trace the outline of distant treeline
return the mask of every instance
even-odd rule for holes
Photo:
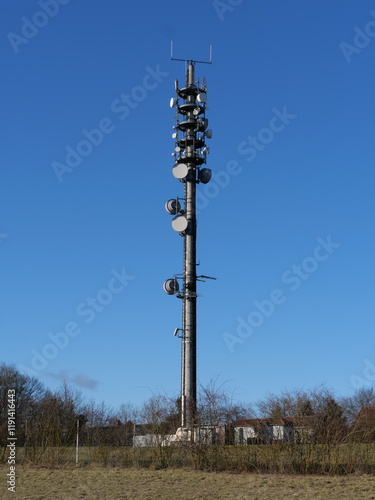
[[[61,463],[72,460],[72,450],[78,440],[80,448],[87,447],[90,451],[80,452],[87,464],[92,461],[121,464],[125,466],[190,466],[212,470],[251,470],[297,472],[375,472],[375,392],[373,388],[358,389],[351,397],[338,398],[333,391],[324,386],[309,390],[285,390],[280,395],[271,394],[253,405],[235,402],[225,384],[219,385],[214,381],[200,388],[196,421],[198,427],[213,428],[222,426],[227,431],[233,423],[258,418],[260,423],[267,419],[273,422],[297,422],[310,417],[309,439],[299,442],[258,446],[255,441],[247,440],[244,444],[254,442],[255,446],[228,446],[230,440],[205,441],[177,446],[165,446],[165,438],[176,432],[180,425],[180,400],[163,395],[154,395],[140,407],[125,403],[115,410],[102,403],[84,399],[81,392],[64,382],[57,391],[51,391],[35,378],[22,373],[13,365],[1,364],[0,372],[0,462],[6,462],[9,433],[9,390],[13,395],[18,455],[17,460],[32,463]],[[133,436],[151,434],[160,437],[154,447],[142,449],[133,447]]]

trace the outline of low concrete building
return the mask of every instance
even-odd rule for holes
[[[232,423],[234,430],[234,444],[238,445],[251,444],[265,444],[275,442],[286,442],[290,441],[291,433],[291,429],[284,422],[280,421],[277,422],[270,419],[258,418],[253,419],[245,419],[236,421]]]
[[[232,423],[234,430],[234,435],[233,444],[256,444],[279,443],[301,442],[310,439],[314,432],[312,417],[287,417],[289,418],[272,419],[260,418],[239,420]]]
[[[306,443],[311,442],[314,436],[319,425],[319,417],[315,416],[301,416],[299,417],[289,417],[283,420],[288,423],[293,432],[293,442],[298,443]]]
[[[133,437],[133,446],[137,447],[158,446],[168,446],[175,441],[175,435],[165,435],[147,434],[142,435],[137,435]]]
[[[239,445],[256,444],[295,443],[309,442],[314,435],[316,422],[315,417],[309,416],[302,416],[300,417],[290,417],[275,419],[260,418],[244,419],[235,421],[228,425],[206,426],[201,426],[194,429],[194,443],[206,445],[225,444]],[[187,429],[179,428],[175,434],[171,435],[157,435],[144,432],[134,436],[133,443],[134,446],[167,446],[173,444],[181,444],[191,442],[191,432]]]
[[[173,444],[183,444],[191,441],[191,432],[187,429],[179,428],[176,432],[176,434],[169,435],[143,434],[135,435],[133,439],[133,445],[138,447],[153,446],[167,446]],[[194,429],[194,443],[203,445],[222,444],[226,444],[227,429],[225,425],[219,425],[217,426],[201,426]]]

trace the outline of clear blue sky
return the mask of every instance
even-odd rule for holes
[[[157,390],[178,395],[180,387],[180,341],[171,334],[181,323],[181,301],[162,292],[162,281],[182,271],[182,239],[172,229],[163,205],[167,199],[183,195],[182,185],[171,175],[174,113],[169,107],[175,79],[184,80],[184,64],[169,60],[169,43],[173,39],[176,58],[206,59],[213,44],[213,65],[196,65],[197,76],[207,76],[210,127],[214,130],[207,164],[217,175],[208,186],[199,186],[198,256],[201,273],[219,279],[199,285],[198,378],[203,385],[214,377],[227,384],[239,401],[256,401],[271,392],[326,383],[341,395],[351,395],[355,385],[374,383],[375,348],[374,341],[374,163],[375,11],[373,2],[226,1],[220,2],[140,2],[72,0],[62,3],[21,0],[4,4],[0,21],[2,78],[0,257],[1,261],[1,361],[13,362],[21,369],[32,369],[49,388],[57,387],[63,377],[82,388],[84,395],[116,407],[128,400],[139,404]],[[71,152],[80,144],[81,158]],[[96,145],[87,144],[87,134]]]

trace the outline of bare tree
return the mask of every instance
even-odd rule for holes
[[[353,425],[360,412],[362,408],[375,407],[375,392],[374,387],[364,387],[356,390],[352,396],[344,398],[341,403],[344,410],[344,414],[347,419],[349,424]]]
[[[118,419],[112,408],[104,403],[97,403],[92,399],[84,404],[82,412],[85,417],[85,423],[81,430],[82,443],[89,445],[89,455],[105,464],[107,463],[111,455],[113,447],[117,445],[116,434],[118,423]]]
[[[16,432],[19,446],[25,443],[25,429],[27,425],[27,421],[32,421],[34,417],[36,406],[45,393],[45,389],[42,383],[34,377],[23,374],[13,364],[9,365],[4,363],[0,365],[0,446],[3,445],[3,452],[6,448],[8,400],[8,390],[14,390],[15,398]]]
[[[298,389],[290,390],[284,390],[281,395],[269,394],[265,399],[258,402],[257,405],[261,416],[275,420],[286,420],[292,425],[299,428],[306,427],[307,421],[310,428],[310,437],[314,436],[315,441],[322,442],[336,442],[342,440],[347,432],[347,425],[343,406],[332,390],[323,385],[311,390]]]
[[[169,397],[163,394],[155,394],[141,407],[140,412],[141,425],[137,425],[137,434],[142,435],[137,439],[143,442],[143,445],[148,445],[152,446],[152,452],[158,468],[164,468],[169,465],[174,449],[173,445],[175,436],[180,423],[180,417],[178,400]]]
[[[59,389],[54,392],[46,391],[42,399],[36,404],[32,418],[28,420],[27,429],[25,439],[25,454],[26,458],[34,462],[42,459],[47,460],[53,463],[59,463],[64,457],[68,448],[74,445],[75,441],[77,422],[82,406],[82,396],[80,392],[63,382]]]
[[[168,435],[174,434],[179,426],[179,414],[178,401],[175,399],[162,394],[155,394],[146,402],[145,402],[140,411],[141,422],[146,430],[153,434],[159,436],[162,440]]]
[[[200,386],[198,398],[198,423],[201,425],[207,425],[214,426],[228,424],[236,420],[244,418],[249,418],[253,413],[249,406],[247,406],[235,400],[227,386],[227,381],[219,385],[216,378],[214,378],[205,386]]]
[[[114,434],[115,439],[118,445],[125,446],[132,446],[135,433],[136,429],[136,424],[139,418],[140,410],[134,406],[132,402],[128,402],[120,405],[118,411],[114,414],[114,418],[116,422],[116,431]]]
[[[139,414],[139,408],[135,407],[133,403],[129,401],[129,402],[121,404],[117,413],[118,416],[120,420],[124,423],[128,422],[129,421],[134,422],[136,421]]]
[[[257,402],[257,407],[261,417],[276,419],[288,417],[297,417],[313,415],[315,413],[316,399],[316,391],[308,391],[301,389],[296,389],[290,390],[284,389],[280,395],[269,393],[266,398]]]

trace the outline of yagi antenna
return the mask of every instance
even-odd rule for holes
[[[209,61],[202,61],[187,59],[182,59],[173,57],[173,41],[171,41],[171,60],[178,61],[188,62],[206,64],[212,64],[212,45],[210,45],[210,54]]]

